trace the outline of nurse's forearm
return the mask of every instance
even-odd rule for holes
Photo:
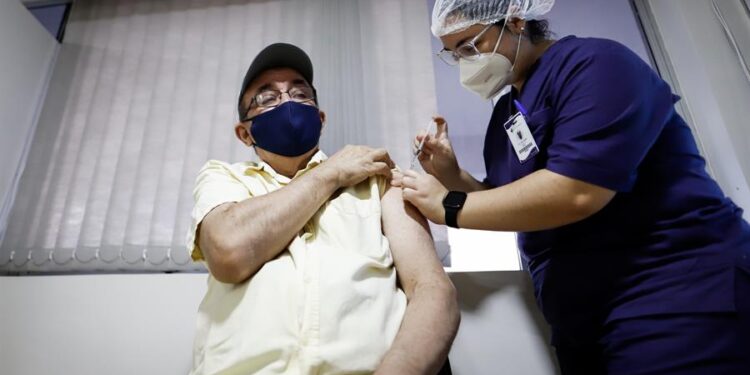
[[[446,188],[452,191],[472,192],[485,190],[489,188],[481,182],[475,179],[472,175],[465,171],[466,170],[461,169],[459,174],[451,178],[441,178],[440,180]]]
[[[540,170],[510,184],[489,190],[470,193],[463,208],[458,214],[458,223],[461,228],[502,231],[512,231],[525,232],[551,229],[580,221],[596,213],[606,206],[615,195],[614,191],[563,176],[547,170]]]

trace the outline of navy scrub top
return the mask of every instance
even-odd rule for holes
[[[640,58],[621,44],[609,40],[568,36],[554,43],[534,65],[520,94],[514,89],[497,102],[488,127],[484,149],[487,177],[484,182],[493,187],[505,185],[541,169],[617,191],[612,201],[598,213],[580,222],[550,230],[519,234],[519,244],[534,282],[537,302],[556,335],[585,339],[605,323],[617,319],[663,313],[677,313],[734,311],[734,272],[739,272],[738,265],[750,269],[747,264],[750,251],[750,226],[741,218],[742,210],[723,194],[716,182],[708,174],[689,128],[675,110],[674,104],[679,98],[672,94],[670,87]],[[516,110],[511,99],[518,99],[528,111],[527,122],[541,152],[521,164],[502,125]]]

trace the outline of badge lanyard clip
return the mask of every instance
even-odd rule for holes
[[[539,152],[539,149],[527,123],[526,118],[528,114],[526,110],[518,100],[512,100],[519,112],[510,117],[504,125],[504,127],[519,160],[522,164],[529,160]]]

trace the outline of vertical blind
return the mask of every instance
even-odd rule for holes
[[[177,271],[203,269],[191,261],[184,245],[193,203],[192,190],[197,172],[206,159],[218,159],[233,162],[256,159],[251,150],[234,138],[233,127],[237,120],[236,101],[242,77],[254,55],[266,45],[281,41],[298,45],[309,53],[315,68],[315,82],[328,123],[323,132],[322,149],[330,155],[347,143],[386,147],[399,165],[408,166],[411,139],[436,111],[427,6],[425,1],[399,0],[190,0],[79,0],[74,3],[53,77],[0,247],[0,272]]]

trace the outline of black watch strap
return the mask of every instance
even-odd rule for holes
[[[445,210],[445,221],[447,226],[454,228],[459,228],[458,225],[457,220],[457,216],[460,209],[454,208],[450,208],[446,207]]]
[[[462,208],[468,195],[464,192],[454,191],[450,191],[443,200],[443,205],[445,212],[445,221],[446,225],[454,228],[458,228],[457,217],[459,212]]]

